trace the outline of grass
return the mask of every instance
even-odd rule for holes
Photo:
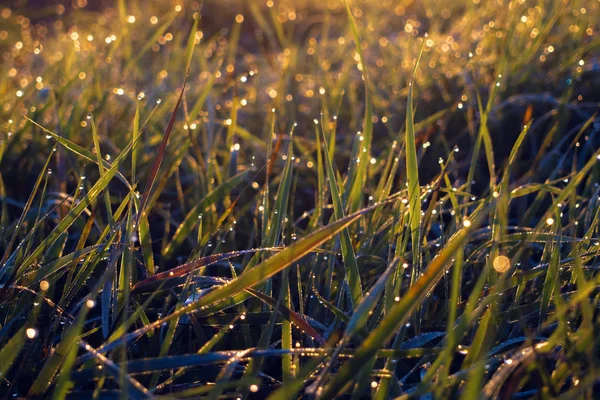
[[[0,398],[375,398],[595,398],[600,392],[599,292],[600,228],[600,69],[599,2],[570,0],[436,3],[429,1],[237,1],[128,2],[121,0],[36,6],[14,1],[0,9]]]

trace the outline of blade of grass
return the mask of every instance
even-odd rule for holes
[[[424,39],[414,66],[409,85],[407,100],[406,121],[405,147],[406,151],[406,168],[408,188],[409,219],[411,235],[413,265],[411,275],[411,285],[415,283],[420,274],[420,261],[421,245],[420,241],[421,217],[421,192],[419,180],[418,165],[415,140],[414,120],[413,109],[413,89],[415,80],[415,76],[424,48]]]
[[[348,0],[344,0],[346,10],[351,33],[355,44],[355,48],[359,58],[359,69],[362,73],[364,82],[365,92],[365,112],[363,124],[363,139],[360,144],[359,153],[359,161],[355,176],[349,177],[352,181],[348,198],[348,205],[350,212],[358,211],[363,195],[363,191],[366,183],[367,169],[370,160],[373,125],[372,116],[373,118],[373,108],[370,90],[370,83],[366,60],[363,54],[360,36]]]
[[[358,305],[362,299],[362,289],[359,269],[348,229],[347,228],[342,231],[340,238],[345,271],[346,271],[346,277],[350,290],[350,296],[353,306]],[[327,140],[324,136],[323,142],[324,148],[323,156],[325,160],[325,168],[327,175],[334,211],[334,216],[336,220],[344,219],[344,213],[341,199],[339,195],[336,175],[334,171],[331,156],[328,147]]]
[[[159,148],[157,152],[155,160],[149,173],[147,178],[145,187],[140,204],[139,212],[134,226],[139,228],[139,221],[141,216],[146,215],[145,207],[147,202],[159,169],[165,155],[166,147],[174,125],[177,111],[182,101],[185,90],[190,68],[195,42],[195,35],[198,27],[199,15],[195,20],[188,38],[188,42],[185,59],[186,59],[185,76],[178,99],[172,113]]]

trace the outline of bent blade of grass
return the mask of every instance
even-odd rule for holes
[[[334,314],[334,316],[342,322],[342,323],[347,324],[350,322],[350,317],[345,313],[333,304],[326,299],[314,288],[313,288],[312,292],[323,306]],[[357,334],[361,335],[364,339],[364,337],[368,336],[368,331],[362,327]]]
[[[353,306],[357,306],[362,301],[362,289],[359,269],[348,228],[345,228],[341,233],[340,243],[341,241],[342,254],[347,281],[350,289],[350,297]],[[323,141],[324,149],[323,156],[325,160],[325,168],[329,184],[334,211],[334,216],[336,220],[344,219],[344,213],[342,201],[339,195],[337,180],[327,142],[323,132]]]
[[[96,163],[98,162],[95,156],[92,152],[88,150],[44,127],[39,124],[26,116],[25,118],[31,123],[53,137],[56,141],[75,154],[86,159],[91,162]],[[131,186],[128,180],[117,170],[117,176],[122,183],[129,189],[131,189]],[[104,160],[102,160],[103,164],[105,168],[110,169],[111,164]]]
[[[320,397],[325,399],[335,397],[347,384],[358,370],[376,354],[395,333],[400,326],[404,324],[419,305],[422,300],[433,288],[451,264],[452,257],[464,244],[473,230],[481,223],[483,212],[479,212],[471,220],[471,225],[461,229],[450,239],[446,245],[432,261],[424,272],[401,299],[390,308],[385,316],[357,350],[354,357],[342,365],[339,371],[332,380],[324,389]]]
[[[29,285],[33,285],[38,283],[44,279],[48,279],[52,275],[60,272],[74,262],[93,252],[102,248],[102,245],[93,245],[75,251],[64,256],[48,264],[42,266],[35,272],[35,276]],[[102,254],[98,255],[102,257]]]

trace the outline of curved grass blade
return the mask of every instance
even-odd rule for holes
[[[240,351],[233,350],[228,351],[218,351],[207,353],[188,354],[155,358],[138,359],[119,364],[126,365],[126,370],[132,374],[141,374],[155,371],[170,370],[177,368],[186,368],[204,365],[223,363]],[[307,348],[281,349],[253,349],[245,355],[246,359],[262,357],[280,357],[285,354],[300,355],[307,357],[317,357],[330,355],[335,349],[326,347],[327,348]],[[399,359],[406,358],[417,358],[429,355],[439,354],[443,348],[416,348],[405,350],[383,349],[376,352],[376,358],[395,357]],[[71,375],[74,380],[86,382],[104,375],[104,371],[97,368],[86,368],[75,372]],[[346,349],[340,353],[346,358],[351,357],[356,353],[356,349]]]
[[[92,152],[77,144],[69,140],[42,126],[33,120],[26,116],[25,118],[31,123],[53,137],[56,141],[75,154],[91,162],[96,163],[98,162],[96,157]],[[131,189],[131,186],[128,180],[117,170],[116,174],[119,180],[129,189]],[[108,161],[102,160],[105,169],[110,169],[111,165]]]
[[[321,295],[314,287],[312,292],[323,306],[334,314],[336,318],[340,320],[342,323],[347,324],[350,322],[350,317],[337,307],[333,304],[323,297]],[[363,338],[368,337],[368,331],[363,328],[361,328],[358,333]]]

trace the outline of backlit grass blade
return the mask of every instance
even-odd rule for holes
[[[94,148],[97,160],[97,164],[99,169],[99,176],[101,177],[104,175],[105,169],[103,165],[102,156],[100,145],[99,136],[95,122],[93,116],[90,115],[89,119],[90,119]],[[107,219],[109,225],[113,225],[112,216],[112,210],[110,198],[110,194],[107,187],[104,191],[104,199],[106,210]],[[135,150],[135,145],[133,145],[132,150]]]
[[[91,162],[96,163],[97,159],[94,154],[90,151],[63,137],[55,133],[40,125],[36,122],[28,118],[28,121],[44,131],[47,134],[52,136],[56,141],[75,154],[82,157]],[[117,171],[116,174],[120,181],[129,188],[131,187],[128,181],[121,173]],[[104,167],[108,169],[112,166],[108,161],[103,160]]]
[[[292,180],[293,166],[292,162],[294,158],[293,153],[293,141],[290,140],[286,157],[286,162],[276,196],[276,201],[273,207],[273,212],[268,226],[264,228],[268,231],[268,240],[266,244],[268,248],[276,244],[280,237],[282,230],[282,225],[286,216],[288,203],[289,201],[291,184]],[[293,129],[290,135],[290,139],[293,134]]]
[[[0,365],[0,376],[6,376],[7,373],[12,366],[14,361],[19,354],[26,340],[26,326],[24,326],[16,331],[7,343],[1,348],[0,353],[0,359],[3,361]]]
[[[147,202],[159,169],[165,154],[167,144],[175,122],[177,112],[182,101],[185,90],[190,68],[195,41],[195,35],[198,25],[199,15],[195,20],[188,39],[188,47],[186,51],[186,61],[185,76],[178,99],[172,113],[159,148],[154,162],[148,176],[140,204],[140,209],[134,226],[139,227],[139,221],[141,216],[146,214],[145,207]]]
[[[48,279],[52,275],[60,272],[69,266],[74,262],[82,258],[82,257],[102,248],[100,244],[86,247],[63,256],[60,258],[48,264],[42,266],[31,275],[35,275],[31,284],[39,283],[42,279]]]
[[[420,234],[421,224],[421,192],[419,180],[418,164],[415,140],[414,120],[413,109],[413,91],[415,80],[415,75],[423,52],[424,44],[424,40],[415,63],[409,84],[407,99],[406,120],[405,148],[406,152],[406,168],[408,188],[408,204],[409,220],[411,236],[413,265],[411,276],[411,285],[415,282],[420,273],[421,233]]]
[[[367,68],[367,63],[362,51],[360,35],[350,6],[348,0],[344,0],[346,10],[351,33],[355,44],[355,48],[359,58],[359,69],[362,73],[364,82],[365,92],[365,111],[362,134],[364,139],[360,142],[358,167],[356,168],[355,176],[349,178],[353,180],[348,199],[348,204],[350,212],[358,210],[362,197],[366,179],[367,169],[370,159],[373,128],[373,108],[370,90],[369,74]],[[351,162],[355,162],[352,158]]]
[[[151,190],[159,170],[161,164],[164,157],[168,141],[175,122],[176,113],[181,103],[187,81],[187,75],[186,75],[176,104],[172,113],[160,146],[157,152],[157,155],[148,176],[143,194],[140,203],[140,207],[137,219],[135,225],[139,227],[139,220],[141,216],[146,214],[145,209],[146,204],[150,195]]]
[[[362,291],[360,274],[354,250],[348,229],[344,229],[341,234],[340,240],[341,244],[343,261],[346,274],[346,280],[349,286],[352,303],[355,307],[362,300]],[[324,149],[323,156],[325,160],[325,168],[329,184],[334,211],[335,220],[339,220],[344,218],[344,212],[341,198],[339,194],[336,175],[334,171],[331,157],[325,136],[323,141]]]
[[[322,305],[330,311],[337,317],[341,323],[348,324],[350,321],[350,316],[349,316],[330,302],[320,295],[319,292],[313,289],[312,293],[313,293]],[[368,331],[362,328],[357,333],[364,338],[368,335]]]

